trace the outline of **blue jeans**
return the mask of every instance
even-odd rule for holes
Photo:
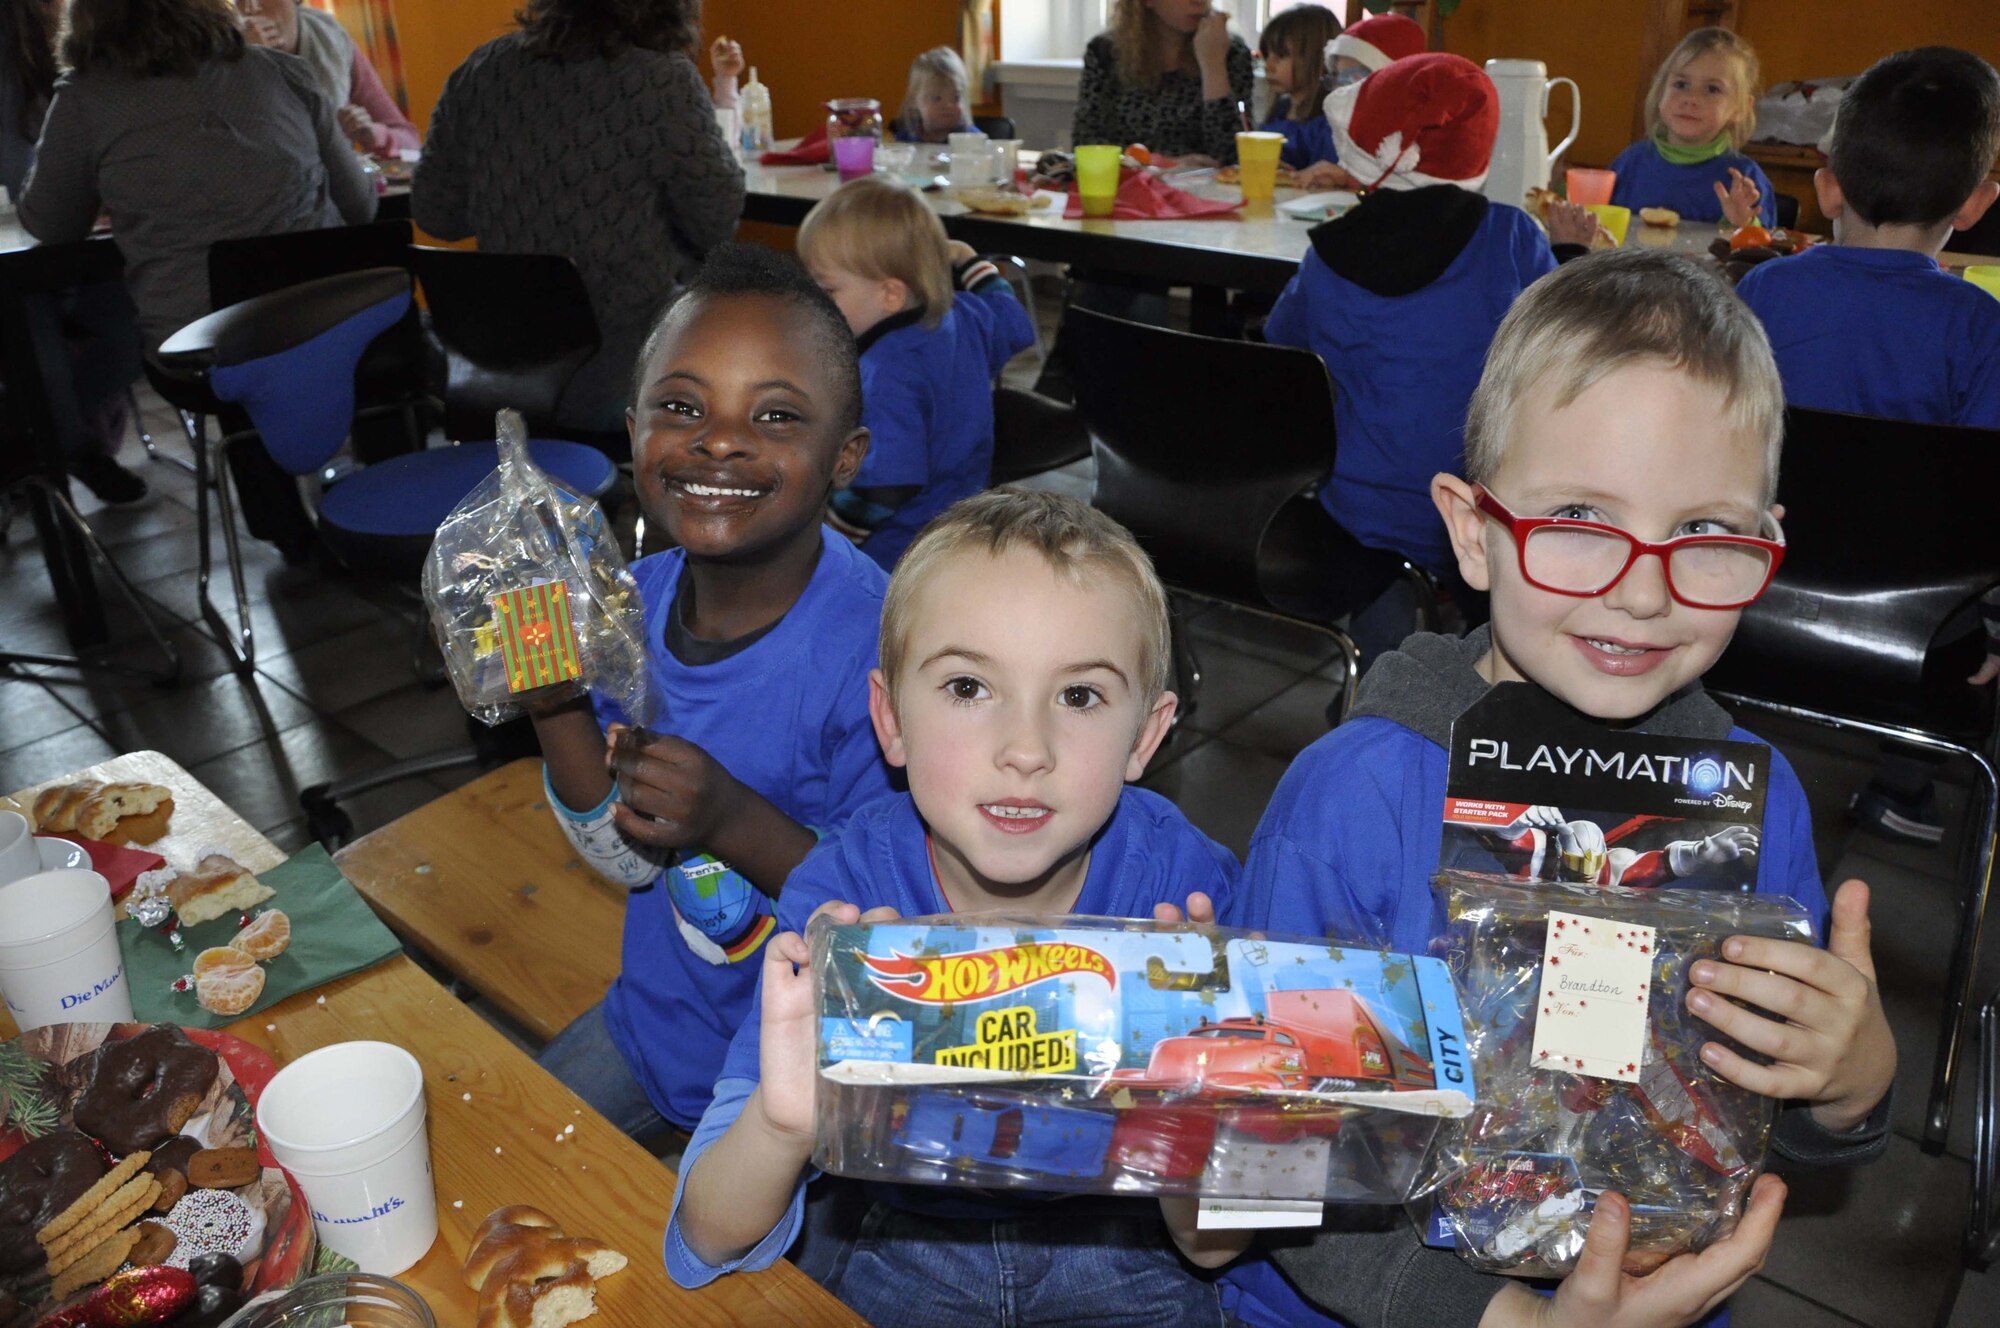
[[[608,1032],[601,1002],[585,1012],[550,1040],[537,1058],[537,1063],[630,1137],[641,1142],[669,1128],[669,1122],[657,1111]]]
[[[809,1188],[805,1230],[789,1257],[876,1328],[1069,1328],[1081,1324],[1109,1328],[1223,1328],[1219,1288],[1184,1265],[1158,1217],[1066,1212],[1076,1201],[1051,1203],[1048,1210],[1009,1220],[947,1220],[910,1213],[870,1199],[860,1184],[826,1176]]]

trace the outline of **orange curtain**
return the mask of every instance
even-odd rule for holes
[[[304,0],[309,6],[328,12],[337,18],[362,50],[366,52],[388,92],[407,114],[409,103],[394,15],[394,0]]]

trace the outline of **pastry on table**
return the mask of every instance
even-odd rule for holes
[[[141,875],[134,887],[134,900],[164,894],[183,927],[197,925],[231,913],[245,911],[272,897],[274,892],[238,863],[220,851],[211,850],[203,854],[192,871],[176,871],[168,867]]]
[[[160,785],[140,782],[104,783],[92,780],[79,780],[45,788],[35,799],[32,814],[38,833],[75,835],[112,843],[149,843],[163,835],[173,808],[172,791]]]
[[[463,1271],[468,1285],[479,1292],[477,1328],[556,1328],[588,1317],[595,1312],[595,1281],[625,1268],[627,1256],[592,1239],[566,1236],[548,1214],[527,1205],[511,1205],[493,1211],[475,1232]]]

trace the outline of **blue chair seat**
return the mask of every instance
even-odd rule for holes
[[[318,511],[320,533],[337,556],[356,570],[409,577],[419,572],[437,529],[455,506],[497,466],[497,444],[492,441],[423,450],[382,461],[340,481],[324,493]],[[603,495],[616,479],[616,467],[602,452],[581,444],[556,440],[531,440],[529,447],[535,464],[573,494],[594,499]]]

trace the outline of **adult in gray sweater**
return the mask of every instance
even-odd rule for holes
[[[659,310],[707,252],[733,234],[744,204],[744,175],[717,125],[709,93],[690,55],[698,38],[699,0],[527,0],[520,29],[480,47],[452,74],[435,109],[412,197],[413,218],[426,232],[449,240],[476,236],[483,250],[567,255],[580,270],[602,336],[601,350],[579,370],[558,406],[559,420],[574,429],[623,432],[633,361]]]

